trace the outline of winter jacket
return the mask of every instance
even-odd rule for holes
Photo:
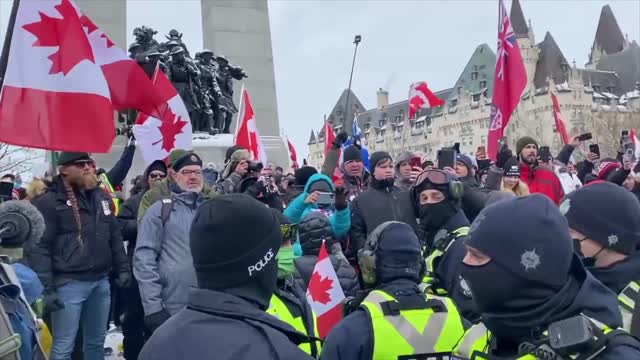
[[[131,254],[135,248],[138,232],[138,224],[137,219],[138,211],[144,192],[141,192],[130,197],[124,202],[120,208],[120,212],[118,215],[118,220],[120,225],[123,241],[127,241],[127,252]]]
[[[490,192],[482,191],[475,177],[471,176],[468,176],[462,180],[464,190],[461,202],[462,208],[469,221],[473,221],[484,207]]]
[[[192,286],[196,286],[195,272],[193,268],[189,240],[189,234],[191,223],[198,207],[206,200],[202,193],[182,192],[172,194],[173,207],[168,221],[163,226],[161,217],[163,202],[159,201],[152,205],[147,211],[139,225],[139,233],[133,261],[134,274],[138,282],[145,315],[151,315],[164,309],[173,315],[187,305],[187,290]]]
[[[400,172],[399,169],[401,164],[409,161],[416,155],[409,151],[403,151],[396,159],[395,171],[397,176],[396,183],[397,187],[404,191],[408,191],[415,183],[409,178],[403,178],[399,176]]]
[[[283,197],[283,201],[285,205],[286,206],[287,206],[296,198],[301,194],[303,193],[306,186],[300,185],[291,185],[287,188],[286,192]]]
[[[356,177],[347,175],[343,165],[341,165],[339,171],[340,175],[339,179],[334,179],[334,175],[340,159],[340,149],[336,148],[333,148],[326,154],[321,173],[334,180],[336,186],[341,186],[345,188],[347,192],[349,201],[352,201],[356,197],[367,189],[369,182],[370,176],[369,172],[365,169],[362,175]]]
[[[135,155],[136,145],[132,144],[125,147],[123,152],[120,158],[116,163],[106,174],[109,181],[114,187],[124,182],[130,169],[132,165],[134,156]]]
[[[188,307],[172,317],[156,330],[145,345],[138,359],[144,360],[192,359],[213,358],[220,360],[253,360],[257,359],[274,360],[303,360],[314,359],[296,346],[307,340],[307,335],[298,332],[289,325],[259,309],[253,304],[238,297],[221,292],[194,288],[188,290]]]
[[[320,211],[309,213],[300,223],[298,229],[300,242],[302,250],[302,256],[294,259],[294,264],[295,268],[294,277],[296,281],[302,289],[307,289],[316,264],[318,260],[319,253],[324,239],[330,253],[329,257],[338,277],[341,286],[346,296],[354,296],[359,289],[359,282],[355,269],[351,266],[342,252],[339,244],[333,241],[334,237],[331,224],[327,217]]]
[[[538,167],[533,168],[526,164],[520,162],[520,180],[527,184],[531,193],[540,193],[545,195],[551,199],[557,206],[565,195],[560,181],[553,171],[544,168]]]
[[[234,193],[240,182],[243,178],[243,176],[235,172],[235,168],[241,161],[250,160],[251,157],[249,151],[244,149],[237,150],[231,155],[230,160],[224,170],[221,177],[221,186],[225,194]]]
[[[570,292],[571,297],[566,299],[556,298],[550,299],[557,304],[554,308],[552,303],[544,303],[537,307],[528,309],[523,313],[524,317],[518,313],[514,314],[499,314],[498,316],[508,322],[520,332],[529,331],[534,327],[540,326],[540,322],[544,321],[547,325],[554,322],[568,319],[581,314],[597,321],[611,328],[618,328],[622,326],[622,319],[618,307],[616,295],[594,278],[589,272],[585,271],[576,256],[572,268],[572,274],[577,287],[575,291]],[[600,360],[633,359],[640,358],[640,342],[628,336],[629,344],[606,347],[596,358]],[[497,350],[501,349],[501,343],[505,343],[500,339],[496,339],[488,333],[493,344],[497,344]],[[514,355],[502,351],[500,355],[509,358]],[[517,351],[517,345],[513,347],[513,352]],[[500,332],[508,332],[506,328]]]
[[[139,223],[151,205],[152,205],[158,201],[164,199],[169,198],[171,195],[170,187],[174,182],[168,177],[160,181],[151,182],[150,188],[142,197],[138,211],[138,215],[137,217]],[[211,199],[218,195],[216,189],[206,184],[204,184],[202,193],[206,199]]]
[[[328,183],[332,191],[336,191],[333,182],[326,176],[322,174],[315,174],[310,177],[305,187],[304,192],[298,196],[288,205],[284,211],[284,214],[292,223],[297,224],[311,212],[318,209],[317,204],[306,204],[305,201],[314,182],[323,181]],[[333,229],[335,239],[341,239],[347,235],[351,226],[351,211],[349,207],[342,210],[330,210],[330,219]]]
[[[576,190],[582,186],[582,184],[576,175],[571,174],[563,163],[556,161],[554,165],[554,170],[556,175],[560,181],[563,188],[564,193],[568,194]]]
[[[351,202],[351,209],[352,213],[350,234],[352,247],[348,251],[347,257],[351,257],[357,255],[357,251],[363,247],[368,236],[378,225],[388,221],[396,221],[403,222],[411,226],[414,230],[418,229],[415,211],[409,191],[402,191],[397,186],[387,187],[384,182],[379,182],[375,180],[371,182],[371,187]]]
[[[96,281],[106,277],[112,270],[119,272],[130,272],[118,223],[113,213],[111,198],[99,188],[76,193],[81,224],[81,242],[78,238],[78,229],[62,178],[57,175],[47,192],[31,201],[44,217],[46,229],[42,238],[29,245],[25,255],[27,264],[37,273],[44,286],[51,289],[63,285],[71,280]]]
[[[462,317],[472,322],[476,322],[480,316],[473,300],[472,295],[468,286],[461,275],[462,266],[462,261],[466,254],[466,248],[464,244],[468,236],[462,236],[457,238],[454,237],[450,238],[451,243],[441,256],[434,261],[434,268],[437,281],[437,287],[446,290],[447,296],[454,300],[460,311]],[[428,238],[424,242],[428,247],[428,256],[433,250],[433,238],[438,231],[445,230],[450,234],[459,229],[465,227],[469,227],[470,223],[461,210],[457,214],[452,217],[437,231],[427,234]]]

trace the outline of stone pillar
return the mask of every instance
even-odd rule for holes
[[[93,22],[105,32],[118,46],[126,51],[128,46],[126,43],[127,38],[126,13],[126,0],[76,0],[76,2],[82,12],[91,18]]]
[[[245,87],[250,95],[258,128],[267,151],[269,161],[285,167],[290,166],[284,142],[280,137],[280,129],[277,111],[277,104],[269,19],[267,0],[201,0],[204,47],[213,50],[215,54],[224,54],[233,65],[241,66],[246,72],[249,78],[243,80]],[[234,90],[234,100],[238,105],[241,95],[240,90],[242,82],[236,82]],[[236,126],[235,119],[230,130],[235,131]]]

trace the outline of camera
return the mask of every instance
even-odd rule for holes
[[[263,167],[264,167],[262,163],[253,161],[250,161],[248,165],[248,172],[258,173],[262,171]]]

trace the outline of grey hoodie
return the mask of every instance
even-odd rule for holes
[[[196,286],[195,272],[193,268],[189,242],[189,234],[192,221],[198,207],[206,200],[203,193],[183,192],[178,194],[172,192],[173,209],[167,223],[163,225],[161,217],[162,200],[155,203],[149,208],[139,224],[138,238],[133,260],[134,274],[138,282],[145,315],[150,315],[165,309],[172,315],[185,307],[188,301],[188,291],[190,287]]]
[[[400,175],[399,168],[403,162],[407,162],[411,160],[411,158],[415,157],[415,154],[409,151],[403,151],[396,159],[396,163],[395,168],[397,180],[396,181],[396,186],[403,190],[409,190],[413,186],[413,182],[408,178],[404,178]]]

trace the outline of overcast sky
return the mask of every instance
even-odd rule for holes
[[[413,1],[269,0],[269,4],[280,126],[294,141],[299,154],[306,155],[309,130],[321,128],[323,115],[330,112],[342,91],[347,87],[353,52],[353,38],[355,34],[362,34],[362,42],[359,47],[352,88],[366,108],[375,107],[375,91],[381,87],[389,90],[391,103],[407,98],[409,83],[426,80],[435,91],[452,86],[478,44],[487,43],[495,50],[497,27],[497,0],[419,0]],[[623,32],[628,34],[630,40],[640,40],[640,0],[521,0],[525,18],[531,19],[537,42],[541,42],[547,31],[551,32],[569,62],[575,59],[580,67],[585,63],[593,40],[602,6],[610,4]],[[174,27],[184,33],[183,39],[192,52],[202,47],[200,0],[128,0],[127,34],[131,34],[134,27],[147,24],[164,34]],[[12,0],[0,0],[0,42],[3,38]],[[213,49],[223,53],[225,49]]]

